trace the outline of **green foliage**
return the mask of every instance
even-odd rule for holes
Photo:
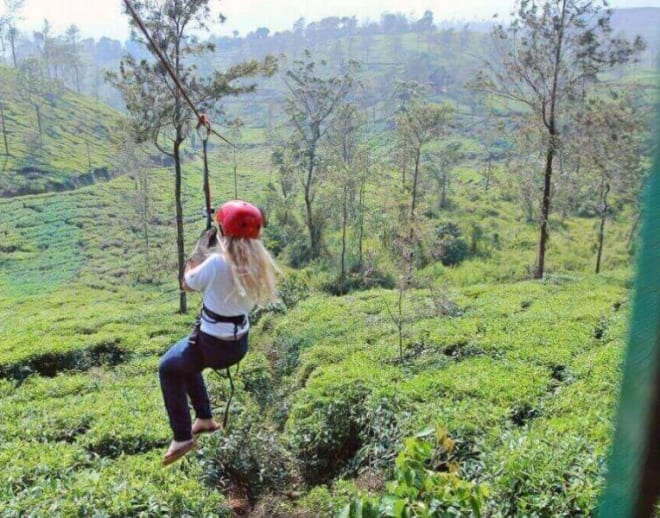
[[[552,217],[552,246],[544,282],[529,282],[537,229],[521,221],[505,181],[510,172],[501,164],[494,164],[490,187],[484,190],[475,138],[458,138],[468,158],[452,172],[452,207],[428,209],[437,196],[428,180],[421,181],[418,216],[425,266],[408,292],[403,314],[403,363],[399,359],[396,329],[384,306],[394,297],[392,280],[400,275],[390,254],[399,210],[408,195],[387,159],[390,134],[376,135],[361,208],[349,210],[346,288],[359,290],[337,298],[318,293],[335,290],[341,225],[330,218],[324,228],[323,258],[301,271],[287,271],[280,284],[281,303],[255,312],[249,354],[241,366],[228,430],[200,439],[203,448],[172,468],[161,470],[160,459],[170,438],[156,376],[158,356],[189,330],[192,317],[177,315],[170,177],[168,170],[150,170],[152,257],[146,267],[134,200],[139,190],[132,178],[122,177],[74,192],[0,200],[0,449],[0,464],[8,466],[0,488],[0,515],[229,515],[225,495],[248,495],[256,516],[328,516],[355,500],[353,516],[432,514],[471,515],[477,503],[483,515],[587,515],[592,513],[602,481],[602,462],[610,442],[611,422],[626,324],[629,280],[627,237],[633,207],[619,205],[604,259],[608,273],[599,279],[586,274],[592,262],[593,219]],[[265,195],[276,216],[263,237],[282,262],[306,263],[310,253],[303,227],[281,208],[302,206],[301,192],[284,205],[273,191]],[[238,151],[238,196],[256,200],[269,181],[269,151],[263,146],[266,130],[248,127]],[[183,177],[184,218],[193,238],[201,228],[201,168],[192,158]],[[235,196],[231,166],[220,148],[220,160],[211,162],[211,180],[216,200]],[[402,440],[433,422],[442,422],[452,434],[443,441],[426,436]],[[226,382],[207,376],[216,415],[222,411],[227,395]],[[450,257],[464,259],[449,268],[431,254],[436,236]],[[333,199],[334,179],[318,192],[319,200]],[[359,258],[355,243],[363,216],[364,232]],[[381,52],[388,39],[378,35],[372,44]],[[407,34],[401,40],[404,49],[415,48]],[[428,154],[441,150],[438,142],[430,141]],[[374,471],[381,484],[367,482]],[[385,100],[375,106],[384,113]],[[430,48],[441,46],[430,37]],[[381,481],[393,479],[385,490]]]
[[[64,88],[58,83],[42,79],[34,79],[30,85],[25,85],[26,79],[14,70],[0,65],[0,96],[4,113],[9,155],[2,158],[2,173],[0,183],[0,196],[8,196],[68,190],[106,180],[120,173],[115,166],[117,149],[119,142],[120,113],[91,99]],[[4,140],[0,139],[0,151],[5,155]],[[38,127],[38,114],[41,122],[41,133]]]
[[[265,492],[281,492],[292,484],[293,469],[290,455],[277,432],[271,427],[265,427],[261,420],[258,407],[248,405],[238,417],[233,419],[228,433],[213,438],[204,452],[201,462],[204,477],[208,484],[239,487],[244,488],[249,499],[254,501]]]
[[[436,226],[436,238],[433,247],[432,256],[436,259],[441,261],[444,266],[454,266],[459,264],[469,256],[470,252],[468,244],[461,236],[461,231],[455,223],[450,222]]]
[[[486,486],[479,485],[462,480],[458,474],[459,467],[454,458],[455,443],[443,428],[427,430],[405,441],[405,446],[397,458],[394,472],[395,480],[388,484],[387,493],[378,499],[364,499],[353,502],[338,515],[350,518],[393,517],[400,518],[415,516],[422,517],[457,516],[479,516],[486,500],[490,493]]]

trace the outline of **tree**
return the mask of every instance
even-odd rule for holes
[[[430,169],[434,178],[438,184],[439,198],[439,203],[438,207],[442,209],[446,208],[448,204],[448,200],[447,196],[452,169],[463,159],[462,143],[453,141],[444,144],[439,152],[433,155],[430,165]]]
[[[67,64],[73,71],[73,83],[78,93],[80,93],[80,67],[82,63],[80,52],[80,32],[78,28],[75,24],[70,25],[65,32],[65,60]]]
[[[286,102],[285,110],[288,116],[292,130],[288,145],[294,150],[293,154],[297,164],[296,171],[303,186],[305,207],[305,221],[309,235],[310,253],[312,259],[320,256],[322,236],[322,222],[320,217],[315,211],[315,201],[321,177],[320,173],[322,157],[320,153],[319,146],[334,122],[334,118],[340,107],[350,93],[354,83],[353,73],[357,66],[354,62],[348,63],[343,73],[332,75],[328,72],[328,63],[324,60],[317,62],[313,60],[310,52],[306,49],[303,60],[294,61],[294,67],[287,71],[284,81],[289,91],[289,96]]]
[[[340,272],[338,282],[338,293],[343,295],[347,290],[346,283],[348,270],[347,265],[347,231],[351,220],[356,214],[358,221],[363,220],[363,195],[368,152],[363,142],[364,118],[355,104],[345,104],[337,115],[335,124],[329,134],[330,162],[335,182],[339,192],[339,204],[341,208],[341,235]],[[363,235],[360,228],[358,246],[361,251]],[[359,198],[357,211],[352,208],[357,194]],[[359,260],[359,269],[362,266]]]
[[[44,79],[39,61],[35,58],[28,58],[21,62],[17,76],[17,90],[26,102],[32,105],[35,111],[38,133],[39,146],[43,146],[43,125],[41,109],[41,102],[43,98],[44,88]]]
[[[254,91],[256,84],[234,84],[239,80],[261,74],[272,75],[276,68],[276,61],[269,57],[262,62],[252,61],[232,66],[224,72],[216,71],[211,76],[199,77],[196,66],[191,61],[213,50],[214,46],[210,43],[201,43],[195,34],[208,29],[211,18],[209,0],[145,0],[133,3],[136,11],[155,40],[155,44],[166,58],[197,110],[210,113],[220,99],[229,95],[237,95]],[[121,91],[127,108],[133,119],[134,128],[141,141],[151,141],[159,151],[174,160],[174,181],[179,286],[183,277],[185,256],[183,227],[181,147],[188,134],[188,129],[196,124],[192,108],[186,104],[183,94],[173,83],[161,61],[138,60],[130,54],[122,58],[119,73],[109,73],[107,79]],[[156,52],[138,32],[132,19],[132,39],[147,46],[152,53]],[[187,311],[186,293],[180,289],[179,310],[183,313]]]
[[[527,107],[540,132],[544,134],[545,153],[538,250],[534,278],[543,278],[548,234],[548,221],[550,217],[554,160],[561,143],[561,119],[567,115],[567,104],[569,100],[584,96],[588,89],[597,82],[599,74],[615,66],[631,61],[644,46],[639,37],[632,43],[613,36],[610,24],[610,10],[604,9],[605,3],[601,0],[522,0],[511,24],[506,28],[498,25],[493,32],[494,48],[498,59],[486,63],[475,84],[476,87]]]
[[[12,54],[12,58],[14,67],[17,67],[17,60],[15,46],[16,48],[16,40],[18,35],[18,31],[15,26],[15,24],[18,19],[18,12],[23,8],[24,0],[4,0],[6,12],[5,20],[7,33],[9,40]]]
[[[2,126],[3,139],[4,143],[5,153],[5,157],[10,155],[7,136],[7,131],[5,117],[4,107],[4,103],[0,101],[0,119]]]
[[[595,173],[593,181],[598,200],[597,205],[599,224],[595,273],[600,273],[604,245],[606,221],[611,209],[609,197],[613,195],[626,196],[633,201],[637,200],[643,176],[642,157],[643,157],[641,135],[644,128],[644,118],[633,102],[631,96],[624,94],[610,100],[594,97],[587,102],[578,120],[582,123],[584,131],[580,146],[582,155],[587,159]]]
[[[57,78],[57,68],[54,62],[54,60],[56,53],[56,40],[53,34],[50,23],[47,19],[44,19],[42,30],[34,33],[34,39],[40,51],[42,61],[44,65],[47,77],[51,77],[51,67],[53,67],[53,77]]]
[[[423,96],[425,92],[415,83],[403,83],[401,87],[400,97],[402,101],[395,119],[396,127],[401,139],[410,148],[413,164],[410,209],[411,240],[415,222],[418,193],[419,179],[422,162],[422,152],[424,147],[433,140],[438,138],[447,133],[454,116],[454,109],[446,103],[438,104],[426,102]]]
[[[6,54],[7,50],[6,46],[8,42],[8,32],[9,30],[7,16],[0,16],[0,54],[2,58],[2,64],[5,65],[6,63]]]

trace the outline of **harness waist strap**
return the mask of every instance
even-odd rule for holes
[[[214,312],[204,305],[203,304],[203,309],[202,316],[208,321],[212,323],[230,323],[238,327],[243,328],[247,323],[247,315],[243,314],[242,315],[230,316],[221,315]]]

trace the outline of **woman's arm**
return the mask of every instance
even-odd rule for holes
[[[184,275],[181,281],[181,288],[186,292],[191,292],[195,291],[186,283],[185,277],[185,273],[186,273],[190,270],[197,267],[200,263],[197,263],[192,260],[187,261],[184,266]]]
[[[186,281],[186,275],[189,271],[194,269],[203,264],[210,254],[211,252],[211,248],[217,244],[217,229],[214,226],[203,233],[198,240],[190,256],[187,260],[184,266],[184,275],[181,281],[181,287],[185,292],[199,291],[199,289],[191,287]]]

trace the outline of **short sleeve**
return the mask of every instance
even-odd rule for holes
[[[190,288],[196,291],[202,291],[211,283],[218,268],[219,256],[213,255],[209,257],[202,263],[194,268],[187,271],[184,276],[185,282]]]

